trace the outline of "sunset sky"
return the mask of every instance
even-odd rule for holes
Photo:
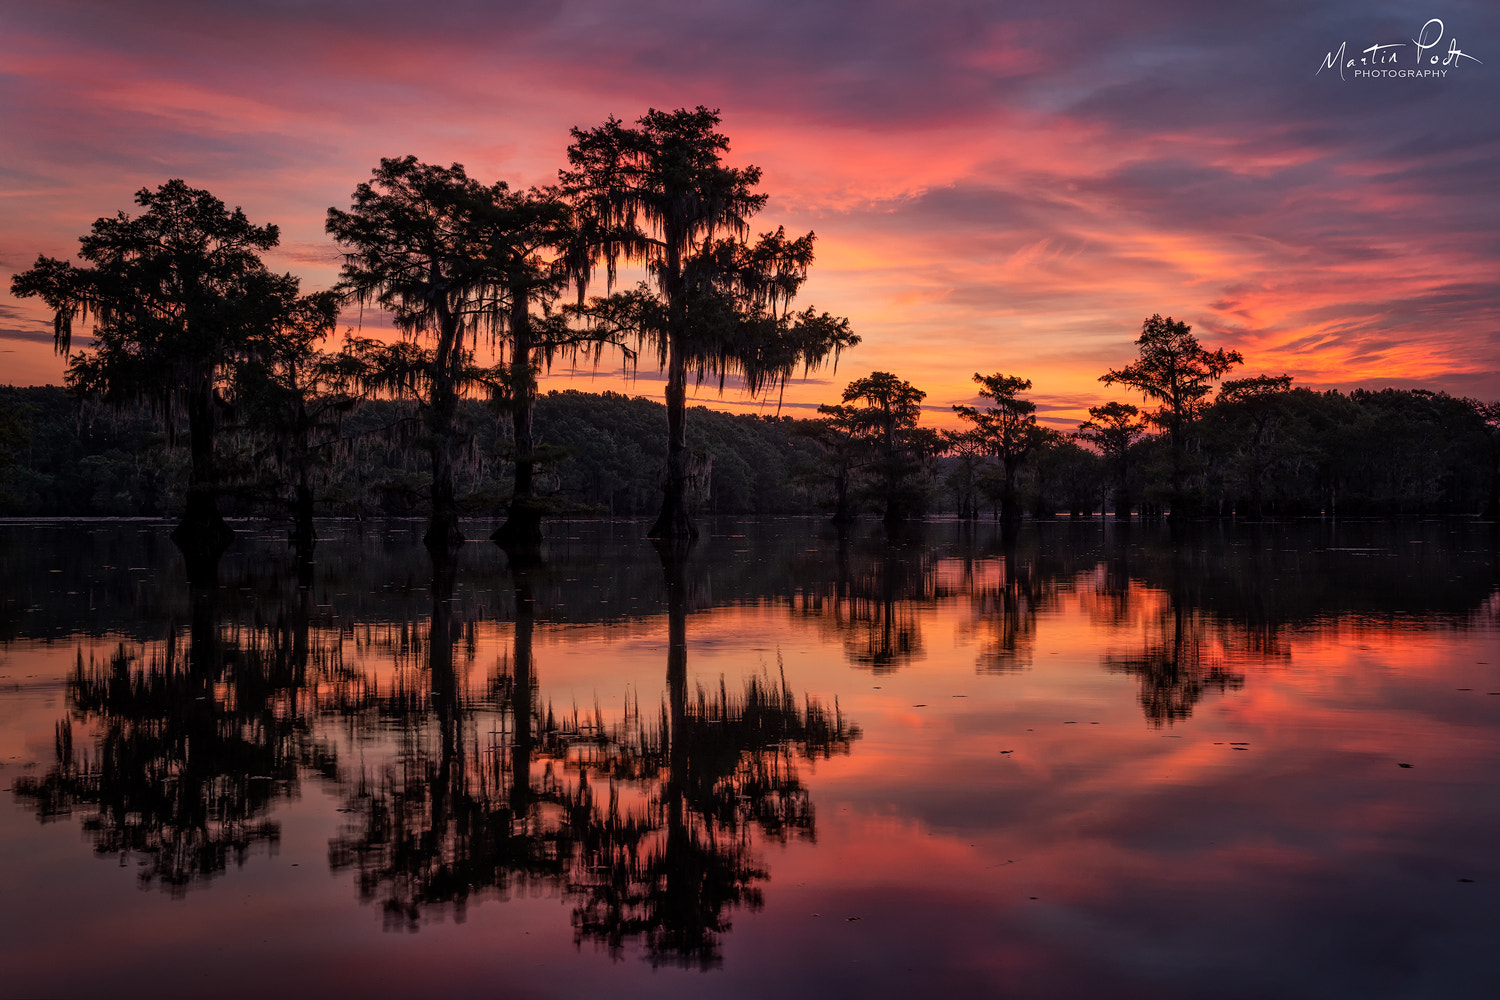
[[[755,228],[818,233],[818,259],[799,303],[847,316],[864,342],[839,363],[787,388],[784,413],[834,401],[847,380],[887,369],[927,391],[933,423],[950,423],[949,406],[973,401],[973,372],[1031,377],[1043,417],[1064,427],[1107,398],[1139,400],[1096,379],[1131,358],[1143,318],[1158,312],[1190,323],[1203,343],[1240,350],[1246,374],[1288,374],[1307,387],[1424,387],[1490,399],[1500,398],[1500,8],[1492,3],[1202,3],[1071,1],[1033,8],[995,3],[811,2],[248,0],[232,4],[182,0],[0,0],[0,379],[24,386],[63,379],[44,307],[9,296],[9,277],[42,254],[70,257],[95,218],[134,208],[133,191],[179,177],[282,229],[283,246],[267,262],[300,275],[309,292],[334,283],[338,254],[322,224],[384,155],[463,164],[473,176],[522,186],[555,181],[573,127],[699,103],[721,109],[732,165],[758,164],[770,201]],[[644,366],[629,384],[608,356],[597,371],[545,382],[660,396],[661,378]],[[1343,43],[1347,59],[1384,44],[1380,79],[1319,67]],[[709,405],[743,409],[743,395],[700,388]]]

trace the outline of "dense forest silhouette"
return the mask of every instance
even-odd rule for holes
[[[1493,500],[1495,428],[1474,401],[1418,390],[1323,392],[1292,388],[1248,411],[1236,400],[1208,407],[1200,419],[1185,481],[1200,515],[1238,517],[1487,515]],[[1,387],[0,516],[173,516],[184,508],[188,459],[149,414],[82,402],[59,387]],[[999,462],[961,440],[941,453],[929,447],[906,457],[896,485],[915,516],[1000,517],[1008,490],[1019,513],[1034,517],[1166,509],[1170,503],[1170,443],[1138,432],[1126,446],[1103,455],[1061,435],[1042,435],[1006,486]],[[883,516],[888,486],[878,449],[842,440],[821,421],[783,416],[737,415],[695,406],[689,410],[698,449],[712,458],[690,500],[698,514]],[[647,517],[660,505],[664,406],[639,396],[568,391],[539,394],[532,409],[539,460],[532,482],[553,516]],[[328,450],[340,457],[308,467],[317,487],[312,512],[321,517],[427,516],[427,455],[405,431],[416,419],[411,403],[374,398],[345,413]],[[469,399],[458,405],[456,422],[468,439],[455,479],[455,510],[463,517],[491,517],[506,510],[513,469],[512,440],[484,403]],[[218,486],[220,507],[232,516],[263,516],[294,525],[299,486],[259,463],[257,433],[224,448],[225,466],[235,472]]]

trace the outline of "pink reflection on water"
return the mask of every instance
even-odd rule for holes
[[[1472,623],[1342,617],[1291,624],[1248,623],[1103,568],[1047,576],[1006,558],[932,561],[916,588],[883,591],[882,567],[845,592],[694,609],[688,616],[684,714],[759,677],[836,709],[861,730],[843,753],[782,757],[807,795],[807,835],[779,838],[742,819],[730,835],[707,820],[669,816],[695,765],[675,762],[666,615],[603,623],[537,621],[532,639],[538,717],[558,720],[555,747],[538,746],[523,783],[584,796],[624,823],[658,823],[639,850],[666,854],[678,829],[742,854],[763,903],[724,911],[718,984],[748,995],[791,979],[811,993],[862,990],[878,996],[935,988],[984,996],[1366,994],[1442,989],[1443,960],[1481,947],[1493,922],[1500,760],[1497,631],[1482,607]],[[513,980],[536,993],[607,987],[625,994],[700,989],[703,981],[640,961],[641,949],[574,944],[577,885],[538,879],[421,910],[412,936],[384,935],[374,907],[361,905],[357,871],[413,876],[399,865],[328,868],[335,844],[349,839],[356,779],[418,775],[423,791],[385,786],[439,828],[443,793],[510,800],[503,759],[514,741],[515,712],[494,693],[520,662],[516,623],[481,619],[462,628],[452,651],[460,724],[449,736],[433,691],[424,620],[312,631],[321,664],[297,690],[268,700],[267,718],[305,717],[312,742],[336,752],[336,776],[302,779],[268,804],[281,838],[180,901],[134,891],[136,856],[91,857],[86,808],[42,826],[15,798],[0,814],[10,891],[30,904],[4,957],[20,985],[49,984],[78,933],[102,942],[100,964],[139,981],[163,966],[175,991],[219,961],[245,968],[244,993],[273,984],[265,953],[316,983],[337,980],[383,994],[418,982],[402,963],[440,962],[465,987],[532,960],[548,967]],[[5,650],[0,753],[8,786],[52,764],[60,720],[70,720],[74,747],[93,748],[105,721],[68,702],[67,683],[81,661],[107,659],[115,642],[10,643]],[[642,727],[628,766],[604,766],[599,735]],[[921,653],[871,666],[864,656],[890,625]],[[211,688],[214,706],[232,716],[248,693],[222,680]],[[572,801],[560,796],[534,815],[541,827],[559,828]],[[439,773],[459,765],[498,783],[476,790]],[[438,835],[450,859],[474,833],[455,826]],[[406,699],[405,715],[370,702],[371,693]],[[150,664],[163,643],[136,643],[136,662]],[[103,982],[103,973],[79,972],[68,987]],[[723,790],[752,772],[728,768]]]

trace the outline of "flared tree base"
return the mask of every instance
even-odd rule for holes
[[[451,553],[462,545],[465,539],[459,528],[456,515],[442,517],[434,516],[422,540],[430,552]]]
[[[542,561],[541,549],[543,538],[542,525],[544,510],[533,500],[517,499],[512,501],[506,521],[490,535],[490,539],[504,551],[512,567],[522,569],[539,565]]]
[[[682,505],[669,502],[665,503],[658,517],[648,532],[648,539],[695,541],[700,533]]]
[[[490,539],[503,548],[540,546],[543,537],[542,530],[542,513],[538,510],[518,507],[512,509],[504,523],[491,534]]]
[[[172,540],[184,557],[189,583],[207,585],[216,582],[218,564],[223,554],[233,542],[235,533],[214,510],[198,511],[184,517],[171,534]]]
[[[312,492],[307,486],[298,485],[294,513],[294,523],[289,535],[289,541],[299,564],[310,563],[317,540],[317,535],[314,520],[315,507]]]
[[[670,575],[674,573],[679,574],[686,565],[696,540],[686,537],[651,538],[651,545],[656,552],[663,568],[669,572],[668,583],[677,578]]]

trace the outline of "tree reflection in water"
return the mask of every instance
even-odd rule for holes
[[[573,853],[571,824],[566,821],[567,797],[553,766],[534,786],[531,759],[539,751],[554,761],[561,760],[565,734],[552,719],[538,720],[531,645],[535,614],[529,570],[515,570],[516,621],[512,656],[490,678],[488,696],[471,705],[464,701],[454,667],[454,644],[463,631],[453,621],[454,560],[449,556],[434,563],[427,671],[403,673],[385,696],[372,688],[365,703],[366,726],[390,725],[401,735],[395,760],[351,780],[345,808],[352,818],[328,850],[332,869],[356,871],[361,900],[380,903],[388,929],[417,929],[423,917],[450,907],[460,920],[470,900],[489,895],[502,897],[533,880],[561,881]],[[481,733],[480,721],[492,722],[494,729]],[[427,738],[436,729],[436,743]]]
[[[853,530],[843,525],[838,526],[833,578],[821,575],[800,579],[791,605],[798,616],[815,621],[828,633],[842,640],[847,661],[878,675],[891,673],[923,658],[924,654],[920,612],[935,603],[934,555],[925,543],[923,524],[897,524],[872,536],[855,539]]]
[[[1147,720],[1154,728],[1188,718],[1199,701],[1210,691],[1236,690],[1243,686],[1246,677],[1229,669],[1221,652],[1215,648],[1207,616],[1198,611],[1185,608],[1180,602],[1169,601],[1148,625],[1144,649],[1128,654],[1107,653],[1103,660],[1108,669],[1138,677],[1140,684],[1140,704]]]
[[[874,671],[921,670],[925,628],[951,620],[957,645],[974,651],[981,674],[1031,669],[1053,635],[1048,615],[1072,612],[1072,627],[1097,636],[1098,666],[1136,678],[1147,724],[1161,727],[1189,717],[1207,698],[1241,687],[1257,668],[1281,668],[1298,631],[1351,620],[1494,628],[1495,536],[1458,527],[1272,526],[1169,536],[1149,525],[1095,527],[1057,524],[1017,534],[937,525],[896,537],[812,527],[752,537],[742,562],[668,549],[602,565],[613,540],[602,534],[555,567],[512,565],[493,615],[513,628],[509,647],[484,682],[470,685],[480,590],[455,603],[457,562],[363,540],[318,562],[315,585],[292,589],[291,574],[245,562],[243,587],[166,589],[142,601],[130,586],[103,592],[96,629],[66,631],[50,589],[34,583],[14,604],[38,609],[6,620],[7,640],[104,633],[136,636],[109,655],[77,657],[50,767],[14,781],[15,796],[45,823],[78,815],[97,852],[138,866],[141,884],[177,895],[278,844],[277,807],[317,780],[342,796],[344,826],[328,844],[328,860],[395,929],[408,929],[486,898],[534,890],[556,893],[571,906],[574,937],[618,956],[639,948],[652,963],[714,966],[734,912],[759,907],[769,874],[760,845],[816,836],[815,809],[798,769],[807,760],[847,753],[861,733],[837,710],[797,696],[773,673],[700,690],[689,682],[688,622],[738,604],[784,611],[823,634],[832,658]],[[539,619],[600,627],[655,611],[651,580],[661,580],[669,641],[661,706],[560,717],[544,704],[533,649]],[[61,548],[12,558],[63,593],[92,586]],[[340,761],[334,746],[353,745],[363,766]],[[349,593],[344,618],[320,609]],[[409,603],[430,582],[431,608]],[[479,567],[464,582],[491,585]]]
[[[969,598],[972,618],[960,626],[960,634],[978,640],[976,670],[983,674],[1004,674],[1029,669],[1032,665],[1037,638],[1038,613],[1053,608],[1063,582],[1057,575],[1039,571],[1035,552],[1020,550],[1015,534],[1006,532],[998,555],[976,560],[973,545],[965,547],[962,579],[956,589]]]
[[[585,832],[578,864],[567,890],[579,900],[573,916],[577,939],[598,941],[618,956],[629,938],[641,937],[652,963],[709,966],[719,963],[718,937],[730,928],[726,912],[740,906],[757,910],[763,901],[756,884],[768,877],[752,858],[751,830],[779,841],[815,835],[814,809],[795,767],[796,756],[810,759],[848,752],[860,729],[808,698],[801,707],[785,683],[750,677],[742,695],[732,696],[722,684],[713,696],[699,689],[691,701],[687,695],[686,552],[665,543],[659,549],[669,608],[668,697],[655,728],[644,725],[640,716],[598,742],[582,769],[609,779],[609,802],[603,809],[581,808],[575,812]],[[638,787],[645,798],[632,808],[622,807],[618,789],[623,782]],[[586,807],[593,795],[591,782],[579,784],[579,805]]]
[[[42,777],[17,781],[15,792],[46,822],[81,812],[96,853],[137,860],[142,887],[156,885],[175,896],[245,860],[253,847],[277,845],[281,827],[267,815],[276,799],[297,797],[303,772],[332,776],[338,768],[332,748],[314,738],[300,702],[309,684],[309,670],[321,671],[334,666],[323,651],[309,650],[305,604],[283,615],[269,628],[243,630],[225,626],[218,620],[214,589],[194,589],[187,645],[174,627],[161,647],[141,658],[122,644],[106,662],[80,659],[67,686],[70,716],[58,722],[54,764]],[[91,748],[75,746],[74,725],[94,734]]]
[[[532,645],[536,612],[531,567],[512,566],[516,614],[512,654],[491,679],[488,706],[464,704],[452,676],[451,577],[435,571],[430,648],[431,704],[398,689],[368,707],[391,718],[409,708],[415,729],[435,714],[441,736],[435,744],[409,739],[395,763],[355,779],[346,801],[353,820],[329,848],[332,867],[356,871],[361,898],[383,907],[387,928],[417,929],[423,919],[450,911],[458,918],[476,897],[502,896],[529,884],[556,888],[572,900],[576,940],[596,942],[618,957],[636,940],[652,962],[709,967],[719,962],[719,940],[733,908],[759,908],[765,872],[754,859],[751,833],[776,840],[815,835],[814,810],[795,761],[847,753],[860,730],[810,698],[800,704],[785,683],[752,676],[740,692],[687,693],[687,596],[684,555],[669,549],[662,556],[669,629],[667,698],[653,721],[628,704],[619,724],[606,725],[601,714],[562,722],[538,705]],[[495,723],[489,732],[476,732],[484,718]]]

